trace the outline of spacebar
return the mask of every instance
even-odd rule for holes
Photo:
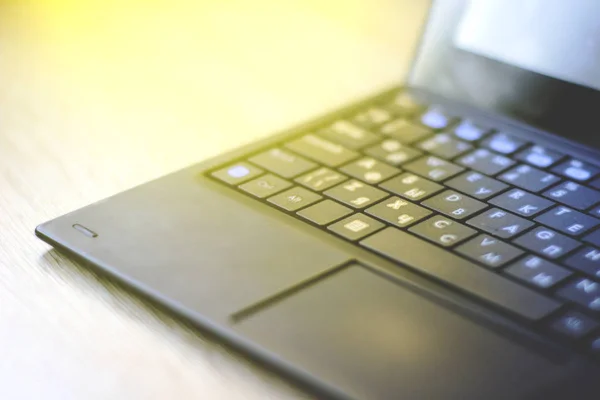
[[[559,302],[539,294],[490,271],[407,233],[394,228],[388,228],[360,242],[361,245],[427,275],[431,276],[496,306],[530,320],[538,320],[557,310],[561,306]]]

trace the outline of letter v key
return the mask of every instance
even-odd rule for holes
[[[481,243],[481,246],[484,247],[493,245],[497,243],[497,241],[493,239],[486,237],[484,237]]]

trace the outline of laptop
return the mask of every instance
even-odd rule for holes
[[[119,282],[269,368],[274,369],[319,398],[392,399],[600,399],[600,140],[597,133],[600,101],[599,1],[437,0],[432,6],[410,76],[404,83],[289,130],[142,185],[40,225],[35,232],[43,240]]]

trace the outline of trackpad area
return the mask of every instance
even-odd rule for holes
[[[336,386],[355,398],[382,399],[517,399],[544,386],[561,372],[561,367],[540,353],[528,351],[526,347],[421,294],[387,279],[358,264],[353,264],[299,291],[295,291],[281,300],[245,316],[234,325],[235,329],[291,363]]]

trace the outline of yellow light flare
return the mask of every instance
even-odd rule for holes
[[[128,152],[144,152],[143,157],[161,160],[155,171],[169,171],[307,119],[398,81],[406,65],[400,50],[414,42],[420,21],[398,18],[403,7],[426,7],[413,0],[336,1],[298,0],[283,1],[269,0],[244,1],[240,0],[206,1],[180,0],[48,0],[5,3],[0,5],[11,9],[9,23],[18,26],[21,37],[14,41],[12,57],[23,58],[13,72],[32,85],[40,100],[40,107],[57,107],[81,124],[80,129],[56,133],[64,140],[90,142],[90,152],[105,152],[125,159]],[[76,134],[84,136],[87,140],[65,137]]]

